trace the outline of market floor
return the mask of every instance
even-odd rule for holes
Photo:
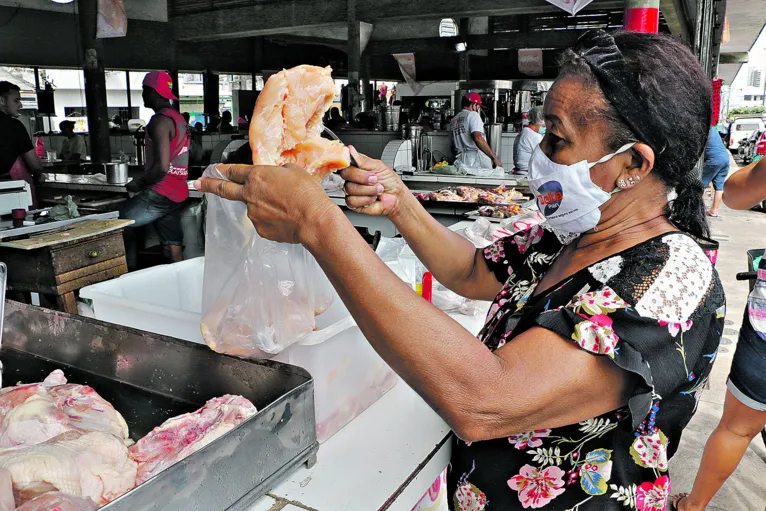
[[[711,376],[711,388],[703,392],[698,410],[684,433],[678,450],[669,465],[673,483],[673,493],[690,490],[697,472],[705,443],[721,417],[726,389],[726,382],[737,341],[748,292],[748,283],[736,281],[735,274],[747,270],[747,249],[766,248],[766,212],[756,211],[735,211],[722,206],[718,218],[710,218],[713,236],[720,244],[720,252],[716,266],[725,290],[727,301],[726,325],[720,351]],[[732,475],[708,506],[707,510],[742,511],[763,511],[766,507],[766,447],[759,435],[751,444],[736,472]],[[736,171],[738,167],[732,160],[732,171]]]

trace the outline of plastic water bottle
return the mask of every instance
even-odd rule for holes
[[[46,152],[44,143],[41,136],[40,138],[39,135],[36,140],[36,153],[39,159],[44,160],[46,156]]]

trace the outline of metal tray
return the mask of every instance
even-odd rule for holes
[[[105,511],[141,511],[145,510],[190,511],[245,510],[301,463],[314,464],[317,449],[312,376],[301,368],[270,361],[248,361],[215,353],[206,346],[7,300],[0,358],[3,364],[3,385],[41,381],[52,369],[61,368],[71,383],[89,384],[122,413],[129,427],[131,439],[138,439],[170,417],[196,410],[211,398],[226,394],[242,395],[254,403],[259,412],[235,429],[121,497],[101,508]]]

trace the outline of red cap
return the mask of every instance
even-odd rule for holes
[[[179,100],[172,92],[173,83],[169,73],[162,71],[153,71],[148,73],[143,80],[143,85],[154,89],[161,97],[172,100]]]
[[[478,93],[474,92],[469,92],[469,93],[465,95],[466,100],[470,102],[471,103],[477,104],[483,108],[485,108],[482,102],[481,97]]]

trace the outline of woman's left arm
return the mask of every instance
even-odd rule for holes
[[[557,427],[600,415],[625,404],[630,394],[630,377],[606,357],[586,353],[570,340],[540,327],[532,328],[493,353],[458,323],[416,294],[381,261],[359,235],[340,209],[329,199],[316,181],[301,170],[261,167],[245,172],[241,166],[239,171],[221,171],[237,182],[203,179],[199,188],[226,198],[247,202],[249,216],[261,236],[277,241],[302,243],[316,258],[371,345],[400,376],[429,403],[462,439],[475,441],[501,437],[534,429]]]

